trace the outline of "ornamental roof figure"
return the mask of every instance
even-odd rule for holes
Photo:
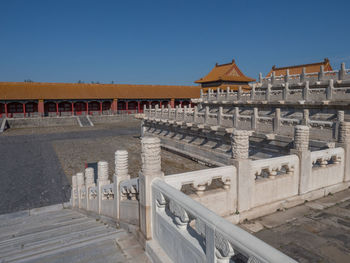
[[[333,70],[331,66],[328,58],[325,58],[324,61],[315,63],[298,65],[282,67],[277,67],[274,65],[270,71],[266,76],[266,77],[270,77],[271,76],[273,71],[274,71],[276,76],[285,76],[288,68],[290,75],[301,74],[304,67],[306,69],[305,73],[316,73],[320,72],[320,67],[324,65],[324,71],[331,71]]]
[[[245,76],[236,64],[234,58],[231,63],[223,64],[219,65],[217,62],[215,67],[204,77],[194,82],[200,84],[204,87],[213,87],[228,86],[232,86],[236,87],[237,86],[248,87],[248,83],[255,81],[255,79]]]

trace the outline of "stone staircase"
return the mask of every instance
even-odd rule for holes
[[[99,262],[103,263],[114,262],[148,262],[148,259],[141,247],[133,236],[124,230],[110,226],[99,221],[98,219],[90,218],[78,212],[68,209],[58,209],[51,211],[52,209],[36,209],[9,214],[0,215],[0,262],[65,262]]]
[[[93,126],[91,121],[89,121],[88,116],[79,116],[78,118],[80,126],[83,127],[89,127]]]

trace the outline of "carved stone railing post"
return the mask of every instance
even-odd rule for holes
[[[169,103],[167,107],[168,111],[168,120],[172,119],[171,118],[171,106]]]
[[[207,97],[208,99],[206,100],[211,101],[212,99],[212,94],[211,90],[213,89],[209,88],[207,92]]]
[[[73,175],[72,178],[72,182],[71,199],[71,204],[73,208],[79,206],[78,196],[77,181],[76,175]]]
[[[311,153],[309,150],[309,127],[304,125],[296,125],[294,132],[294,149],[291,149],[291,153],[298,155],[300,164],[299,166],[300,172],[299,170],[300,177],[299,190],[299,194],[303,194],[308,192],[310,188],[310,182],[312,170],[312,166]]]
[[[164,105],[162,105],[161,108],[161,113],[160,118],[163,119],[164,117]]]
[[[281,127],[281,113],[280,108],[275,108],[275,115],[273,121],[273,129],[274,133],[278,133]]]
[[[271,77],[271,84],[274,84],[275,82],[275,77],[276,79],[275,72],[276,71],[273,71]]]
[[[221,105],[218,110],[217,119],[217,125],[220,126],[222,125],[222,118],[223,112],[223,108]]]
[[[326,96],[327,100],[332,100],[333,96],[334,84],[334,80],[332,79],[330,79],[329,82],[326,92]]]
[[[174,120],[177,121],[179,112],[179,106],[176,106],[175,111],[175,115]]]
[[[164,174],[161,170],[161,152],[160,139],[156,137],[144,137],[141,142],[142,148],[141,156],[142,162],[142,168],[139,174],[139,186],[140,208],[140,229],[146,241],[152,238],[152,229],[151,222],[152,216],[152,189],[151,185],[153,180],[156,178],[163,178]]]
[[[86,201],[86,208],[89,212],[90,208],[90,205],[89,190],[90,187],[94,187],[95,186],[94,175],[94,169],[90,167],[89,167],[85,169],[85,183]]]
[[[147,111],[146,104],[144,104],[143,107],[143,112],[145,115],[146,117],[147,115]]]
[[[197,123],[198,119],[198,107],[196,106],[194,106],[193,117],[193,123]]]
[[[309,123],[309,111],[308,109],[304,109],[303,112],[303,118],[301,122],[302,125],[306,125],[306,127]]]
[[[242,97],[242,92],[243,94],[242,88],[243,87],[239,86],[237,92],[237,101],[240,101]]]
[[[253,113],[251,117],[251,128],[252,130],[256,130],[257,129],[258,117],[259,119],[258,112],[258,108],[254,107],[253,109]]]
[[[255,100],[255,96],[256,84],[253,84],[251,88],[250,98],[253,102]]]
[[[239,107],[235,107],[234,111],[233,120],[233,127],[236,128],[238,127],[239,121]]]
[[[340,69],[338,73],[338,79],[341,80],[345,79],[346,71],[345,67],[345,63],[341,63],[341,65]]]
[[[286,71],[285,80],[285,82],[289,82],[290,77],[289,70],[288,68]]]
[[[130,176],[128,172],[128,152],[125,150],[117,150],[115,153],[115,164],[114,185],[114,193],[116,196],[116,202],[117,210],[116,208],[117,214],[117,219],[121,218],[120,217],[120,203],[121,199],[120,184],[122,182],[125,180],[129,180]]]
[[[203,91],[204,90],[200,89],[200,98],[203,99]]]
[[[306,81],[305,84],[303,91],[303,100],[308,101],[309,99],[309,81]]]
[[[265,96],[266,101],[270,101],[271,91],[272,85],[270,84],[268,84],[266,90],[266,96],[265,94],[266,98]]]
[[[230,87],[227,87],[226,90],[226,95],[225,100],[228,101],[229,99],[230,91]]]
[[[209,115],[210,111],[209,110],[209,106],[206,106],[205,108],[204,123],[205,124],[207,124],[209,120]]]
[[[238,207],[238,211],[243,211],[247,210],[251,208],[253,192],[254,190],[254,178],[251,174],[251,160],[247,158],[249,158],[249,138],[252,134],[252,131],[240,130],[234,130],[231,136],[232,162],[237,169],[238,185],[238,201],[237,199]]]
[[[302,73],[300,75],[300,82],[304,82],[306,77],[306,69],[304,66],[302,69]]]
[[[98,196],[98,211],[99,215],[101,212],[101,208],[102,194],[103,196],[102,190],[102,186],[103,186],[110,183],[110,182],[108,179],[108,170],[109,172],[108,166],[108,162],[104,161],[99,161],[98,164],[98,178],[97,182]]]
[[[259,75],[259,79],[258,80],[261,85],[263,80],[262,74],[260,71]]]
[[[78,199],[78,207],[81,208],[82,206],[82,196],[83,188],[85,188],[84,183],[85,185],[84,178],[84,174],[80,172],[76,174],[77,185]]]
[[[318,74],[318,80],[321,81],[323,80],[325,75],[324,72],[324,67],[322,64],[320,67],[320,72]]]
[[[283,99],[284,101],[288,101],[289,87],[289,83],[285,83],[285,86],[283,90]]]
[[[350,122],[341,121],[339,125],[339,134],[338,141],[340,145],[340,146],[344,148],[345,156],[345,160],[344,165],[345,163],[344,172],[344,181],[350,181]]]

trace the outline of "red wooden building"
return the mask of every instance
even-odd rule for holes
[[[198,98],[200,95],[200,87],[194,86],[141,85],[113,84],[97,84],[47,83],[25,82],[0,82],[0,117],[12,117],[51,116],[90,115],[125,113],[135,113],[142,112],[144,105],[155,107],[155,105],[166,106],[169,104],[173,107],[179,105],[190,105],[190,98]]]

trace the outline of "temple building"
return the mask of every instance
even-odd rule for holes
[[[272,73],[275,72],[275,76],[284,76],[287,74],[287,70],[289,71],[289,75],[303,74],[302,73],[304,67],[305,69],[304,73],[308,74],[321,72],[320,71],[322,65],[325,72],[329,71],[333,71],[332,66],[331,68],[330,62],[328,58],[325,58],[324,61],[315,63],[298,65],[282,67],[277,67],[274,65],[266,76],[265,78],[267,78],[271,77]]]
[[[203,91],[207,91],[209,88],[214,90],[214,91],[218,88],[225,89],[229,86],[231,90],[237,90],[241,86],[245,91],[250,89],[248,83],[255,81],[255,79],[245,76],[235,63],[235,59],[230,63],[220,65],[216,63],[215,67],[204,77],[194,82],[200,84]]]
[[[185,106],[191,104],[191,98],[198,98],[200,95],[200,87],[196,86],[145,85],[113,84],[53,83],[21,82],[0,82],[0,117],[26,117],[49,116],[93,115],[111,114],[122,113],[142,113],[144,105],[154,107],[157,105],[160,107],[170,105],[173,107],[178,105]]]

